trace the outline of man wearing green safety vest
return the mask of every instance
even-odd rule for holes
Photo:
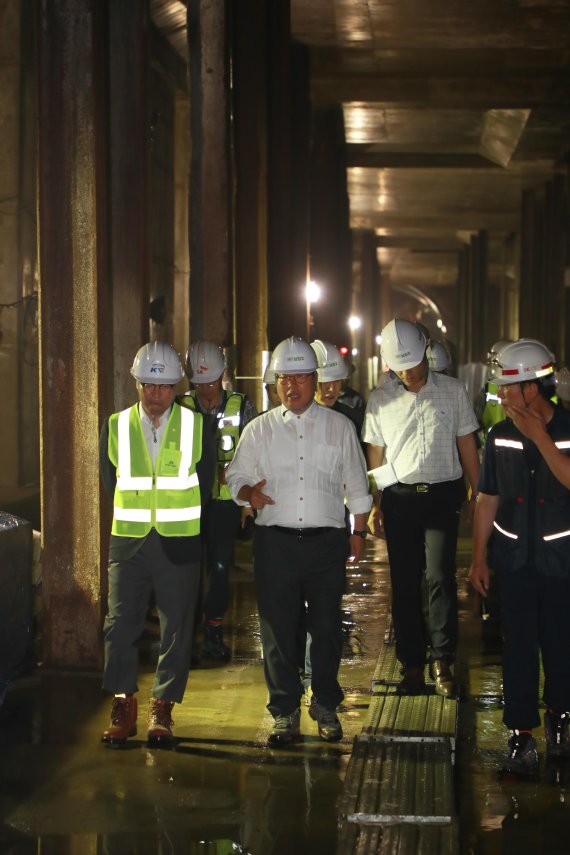
[[[243,427],[258,415],[255,407],[245,395],[223,389],[222,382],[225,365],[223,352],[215,343],[208,341],[197,341],[190,346],[187,355],[186,366],[189,379],[194,388],[186,395],[178,399],[181,405],[203,415],[206,429],[214,436],[217,452],[216,473],[211,497],[205,508],[204,525],[208,587],[204,603],[204,635],[202,649],[203,657],[219,662],[229,661],[230,651],[223,638],[223,620],[229,604],[229,571],[234,559],[234,546],[243,510],[233,501],[225,480],[225,469],[233,458]]]
[[[113,500],[113,519],[109,555],[109,586],[108,613],[104,623],[105,659],[103,687],[114,695],[110,724],[101,737],[107,745],[120,746],[137,733],[137,683],[138,657],[136,643],[143,630],[150,594],[154,592],[160,624],[160,650],[148,714],[148,744],[155,747],[170,746],[173,740],[171,712],[174,704],[182,701],[188,677],[195,607],[199,588],[200,546],[200,522],[203,498],[210,494],[215,452],[200,415],[183,408],[174,401],[175,385],[185,376],[178,355],[172,346],[159,342],[144,345],[136,355],[131,372],[136,382],[140,402],[109,417],[102,429],[99,448],[100,470],[104,487]]]

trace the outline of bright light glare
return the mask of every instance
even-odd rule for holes
[[[321,293],[321,289],[319,285],[315,282],[313,280],[309,280],[306,285],[306,298],[308,303],[314,303],[318,301],[320,297]]]
[[[447,327],[444,325],[442,325],[441,330],[442,333],[445,334],[447,333]]]
[[[379,347],[381,344],[381,335],[377,335],[375,338],[375,342]]]
[[[357,356],[359,352],[358,349],[359,348],[353,348],[352,351],[351,350],[353,356]]]
[[[348,325],[351,330],[357,330],[361,328],[362,322],[360,317],[352,315],[348,320]]]
[[[441,318],[438,318],[436,322],[437,327],[441,329],[443,326],[443,322]]]

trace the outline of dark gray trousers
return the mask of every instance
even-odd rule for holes
[[[105,661],[103,680],[103,688],[109,692],[132,694],[137,691],[138,655],[137,642],[143,630],[151,592],[153,589],[160,623],[160,653],[152,693],[154,697],[178,703],[182,701],[188,678],[194,617],[199,585],[199,563],[175,564],[167,557],[162,547],[160,536],[153,531],[134,555],[128,558],[109,562],[109,583],[108,612],[104,625]]]

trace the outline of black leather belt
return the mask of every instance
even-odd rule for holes
[[[393,487],[406,491],[421,493],[428,493],[443,488],[448,488],[456,483],[456,481],[445,481],[432,484],[426,483],[407,484],[399,482]]]
[[[320,534],[325,534],[329,532],[341,530],[334,527],[297,528],[293,528],[274,525],[274,526],[269,527],[279,532],[290,535],[295,536],[301,539],[316,536]]]

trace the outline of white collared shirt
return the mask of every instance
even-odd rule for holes
[[[351,514],[367,513],[371,506],[365,462],[353,424],[343,415],[314,402],[302,415],[296,415],[281,405],[263,414],[247,425],[240,439],[235,455],[226,472],[227,482],[233,498],[238,504],[248,505],[236,497],[242,486],[255,484],[266,479],[263,492],[274,500],[275,505],[267,505],[257,512],[256,524],[265,526],[276,525],[297,528],[328,527],[345,527],[345,496]]]
[[[479,426],[464,386],[458,379],[435,373],[430,370],[425,384],[417,393],[409,392],[397,378],[385,383],[381,388],[376,388],[369,397],[362,436],[364,441],[386,449],[385,462],[391,463],[400,484],[435,483],[459,479],[463,474],[455,438],[477,431]]]
[[[153,468],[155,467],[156,462],[165,431],[171,412],[172,407],[171,405],[159,419],[159,425],[155,427],[154,420],[149,417],[142,406],[142,402],[139,402],[139,412],[144,436],[148,450],[152,460]]]

